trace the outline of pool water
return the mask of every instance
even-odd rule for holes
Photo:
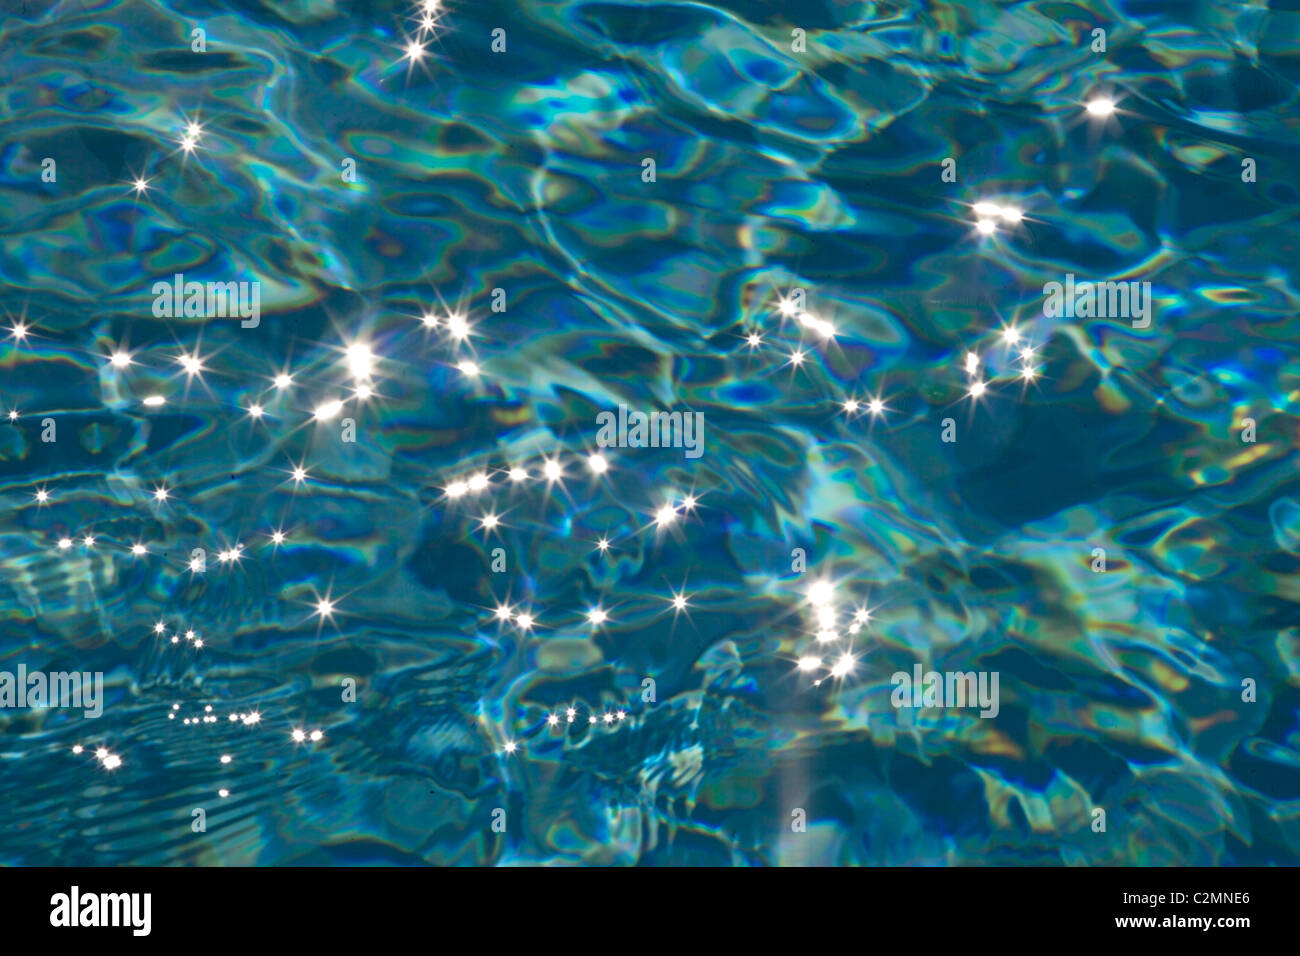
[[[102,709],[0,703],[0,863],[23,865],[1295,865],[1300,854],[1300,494],[1295,455],[1300,387],[1297,186],[1300,8],[1293,3],[1021,2],[499,2],[338,0],[14,0],[0,10],[0,414],[0,673],[100,675]]]

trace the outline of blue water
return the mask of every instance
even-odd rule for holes
[[[1297,154],[1300,9],[1295,3],[444,2],[424,26],[412,0],[5,1],[0,14],[0,426],[0,671],[102,673],[102,715],[71,707],[0,706],[0,862],[9,864],[1294,865],[1300,852],[1300,547]],[[1068,280],[1149,283],[1148,316],[1055,314],[1045,288]],[[701,414],[699,447],[601,446],[601,413]],[[997,679],[996,713],[896,694],[917,668]],[[159,309],[155,283],[257,283],[257,321],[212,305]]]

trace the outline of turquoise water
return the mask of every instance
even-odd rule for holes
[[[1300,847],[1300,560],[1295,157],[1300,10],[1294,3],[443,3],[426,27],[411,0],[182,3],[8,0],[0,11],[0,308],[0,580],[0,671],[103,673],[102,715],[66,708],[0,708],[0,861],[11,864],[1295,865]],[[894,676],[916,668],[997,676],[997,709],[898,705]],[[600,445],[600,414],[700,413],[699,449]],[[1051,309],[1045,287],[1070,281],[1149,282],[1148,317]],[[257,320],[202,299],[159,308],[155,282],[257,283]]]

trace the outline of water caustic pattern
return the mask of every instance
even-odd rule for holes
[[[1300,490],[1297,480],[1297,154],[1300,9],[1295,3],[617,2],[6,0],[0,13],[0,307],[0,729],[0,860],[12,864],[1295,864],[1300,850]],[[40,703],[31,675],[102,674],[102,713]]]

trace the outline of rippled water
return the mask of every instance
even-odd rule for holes
[[[1295,864],[1300,846],[1300,653],[1296,205],[1300,8],[1293,3],[447,2],[429,32],[411,0],[164,3],[6,0],[0,13],[2,248],[0,403],[18,414],[0,427],[0,670],[103,672],[103,716],[66,709],[0,709],[0,861],[17,864]],[[702,456],[677,448],[607,448],[608,472],[592,473],[600,413],[619,408],[703,413]],[[1070,276],[1151,282],[1152,319],[1045,317],[1044,285]],[[999,674],[999,710],[895,707],[891,675],[922,669]],[[260,324],[213,316],[155,317],[153,283],[260,282]],[[976,232],[978,201],[1017,205],[1025,218]],[[1090,117],[1083,105],[1104,93],[1119,105],[1110,119]],[[800,288],[810,317],[779,306]]]

